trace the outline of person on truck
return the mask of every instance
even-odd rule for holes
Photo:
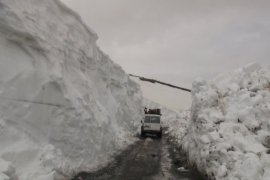
[[[144,113],[147,114],[148,112],[147,108],[145,106],[144,111]]]

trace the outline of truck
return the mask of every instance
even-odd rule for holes
[[[161,110],[159,109],[151,109],[147,110],[145,107],[144,113],[145,111],[144,118],[141,122],[142,123],[141,128],[141,137],[145,137],[148,134],[156,134],[158,138],[160,138],[162,137],[162,133],[161,116]]]

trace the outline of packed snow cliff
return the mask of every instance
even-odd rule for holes
[[[79,16],[65,6],[58,0],[0,0],[0,179],[40,180],[68,178],[80,171],[86,171],[97,167],[107,162],[112,154],[133,141],[132,136],[137,130],[141,117],[141,93],[137,84],[130,80],[126,73],[117,65],[110,60],[96,45],[97,35],[84,25]]]
[[[270,81],[270,68],[263,68],[256,64],[250,64],[227,75],[221,75],[211,81],[198,80],[193,83],[192,97],[191,120],[187,135],[182,143],[184,148],[189,156],[190,162],[196,165],[199,170],[207,175],[208,179],[225,180],[269,180],[270,176]]]

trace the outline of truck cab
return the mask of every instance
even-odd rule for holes
[[[160,138],[162,137],[162,133],[161,116],[160,109],[150,109],[149,111],[145,113],[144,119],[142,120],[141,131],[141,136],[144,137],[145,137],[146,134],[156,134],[158,138]]]

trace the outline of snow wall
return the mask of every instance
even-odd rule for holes
[[[97,35],[82,22],[79,16],[64,5],[58,0],[0,0],[0,179],[7,180],[34,180],[68,179],[73,175],[81,171],[88,171],[103,165],[110,160],[110,156],[134,141],[132,137],[136,132],[142,117],[141,94],[139,86],[129,79],[128,75],[96,46]]]
[[[270,176],[270,81],[270,69],[261,67],[257,64],[250,64],[227,75],[221,75],[211,81],[197,80],[193,83],[192,96],[191,121],[188,130],[188,134],[184,138],[183,147],[189,155],[190,162],[196,165],[199,170],[207,175],[208,179],[223,180],[269,180]]]

